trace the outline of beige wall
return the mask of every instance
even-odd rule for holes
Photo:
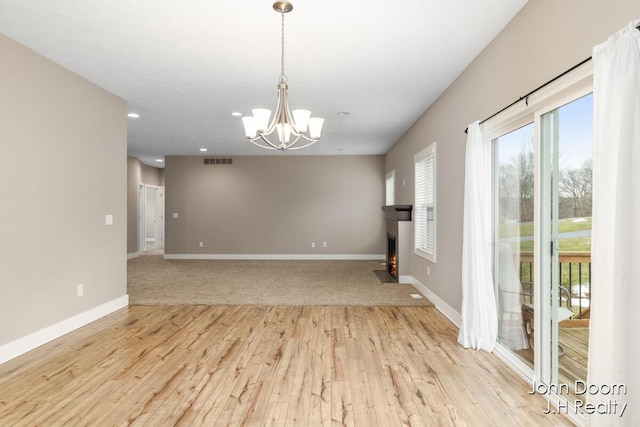
[[[608,36],[640,16],[637,0],[617,0],[613,2],[600,0],[530,0],[524,8],[395,145],[386,156],[385,172],[396,169],[396,203],[413,204],[413,155],[434,141],[438,143],[437,175],[438,193],[437,263],[433,264],[415,255],[412,259],[412,275],[459,313],[461,303],[461,266],[465,145],[466,137],[464,131],[471,122],[486,118],[530,91],[590,56],[592,47],[606,40]]]
[[[126,105],[124,101],[0,34],[0,168],[2,206],[0,213],[0,346],[112,301],[126,296]],[[77,284],[84,284],[84,297],[76,296]],[[113,226],[104,225],[106,214],[113,215]]]
[[[233,157],[233,165],[205,165],[202,157],[169,157],[165,158],[166,193],[165,254],[235,254],[268,255],[280,254],[313,255],[343,254],[352,255],[384,255],[384,222],[381,207],[384,203],[384,158],[380,156],[302,156],[252,157]],[[316,242],[316,248],[311,248],[311,241]],[[200,240],[204,245],[203,249],[198,246]],[[173,218],[173,213],[177,213],[179,218]],[[327,248],[321,247],[326,240]]]
[[[134,254],[138,252],[138,189],[140,184],[156,186],[164,186],[164,169],[156,168],[144,164],[134,157],[127,157],[127,254]]]

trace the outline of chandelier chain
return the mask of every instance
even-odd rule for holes
[[[287,82],[287,78],[284,72],[284,56],[285,34],[285,13],[283,9],[281,12],[281,72],[280,81],[281,83],[285,83]]]

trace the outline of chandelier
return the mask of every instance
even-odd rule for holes
[[[269,109],[257,108],[252,110],[253,116],[246,116],[242,118],[246,138],[259,147],[272,150],[294,150],[308,147],[319,140],[324,120],[323,118],[311,117],[311,111],[300,109],[290,111],[287,102],[287,77],[284,72],[284,16],[293,9],[292,3],[284,2],[274,2],[273,9],[281,14],[282,23],[281,28],[281,72],[278,84],[278,100],[275,112],[270,122],[271,113]],[[277,141],[272,142],[269,138],[275,132],[277,136]]]

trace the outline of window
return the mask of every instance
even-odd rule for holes
[[[425,149],[416,154],[414,158],[415,170],[415,186],[414,219],[415,245],[414,252],[419,255],[433,262],[436,262],[436,143],[434,142]]]
[[[395,187],[395,170],[393,170],[389,173],[385,175],[386,189],[385,195],[386,193],[385,205],[390,206],[395,204],[395,195],[394,191]]]

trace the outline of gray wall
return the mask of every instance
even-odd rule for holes
[[[384,203],[384,156],[248,156],[233,158],[233,165],[205,165],[202,157],[165,157],[166,193],[165,254],[244,254],[261,255],[286,254],[309,255],[344,254],[353,255],[384,255],[384,222],[381,207]],[[311,241],[316,242],[316,248],[311,248]],[[321,247],[324,240],[328,243],[326,248]],[[202,240],[204,248],[197,246]],[[180,216],[173,219],[173,213]]]
[[[524,8],[395,145],[386,156],[385,172],[396,169],[396,204],[412,204],[414,196],[413,155],[434,141],[438,143],[437,175],[438,188],[437,263],[433,264],[414,254],[412,261],[412,275],[429,288],[455,310],[460,310],[462,297],[461,288],[461,266],[465,148],[466,136],[464,131],[469,123],[486,118],[530,91],[590,56],[593,46],[605,41],[607,37],[640,16],[640,8],[637,0],[617,0],[612,2],[600,0],[530,0]]]
[[[0,158],[2,162],[0,173],[2,207],[0,219],[0,346],[36,332],[44,328],[126,295],[126,103],[121,99],[5,37],[0,35]],[[76,297],[76,286],[84,283],[84,297]],[[105,225],[106,214],[113,214],[114,225]]]
[[[138,250],[138,188],[140,184],[159,186],[164,186],[164,169],[152,167],[144,164],[134,157],[127,157],[127,254],[135,254]]]

